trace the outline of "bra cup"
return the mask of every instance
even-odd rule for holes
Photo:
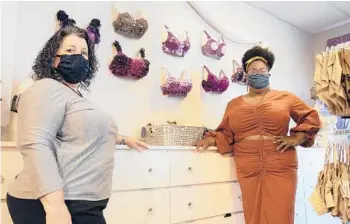
[[[210,48],[214,51],[218,50],[219,47],[216,41],[214,41],[210,43]]]
[[[219,51],[218,54],[222,56],[221,57],[225,55],[227,51],[227,47],[226,44],[223,43],[223,45],[222,43],[218,50]]]
[[[227,77],[225,75],[220,81],[219,79],[218,92],[220,92],[221,93],[227,90],[229,86],[229,81]]]

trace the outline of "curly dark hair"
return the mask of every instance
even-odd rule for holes
[[[34,73],[32,76],[33,80],[36,81],[45,78],[50,78],[54,79],[58,81],[62,81],[62,76],[58,73],[55,70],[52,66],[57,52],[64,38],[69,35],[74,34],[84,39],[87,43],[88,48],[89,72],[85,80],[81,83],[83,88],[89,87],[91,81],[95,76],[95,74],[98,70],[98,61],[96,57],[94,48],[94,44],[89,37],[87,31],[78,27],[74,25],[67,25],[58,30],[46,43],[43,48],[39,53],[35,60],[34,64],[32,67]]]
[[[271,70],[274,64],[275,60],[275,55],[270,51],[266,48],[264,48],[260,46],[256,46],[250,49],[245,52],[242,58],[242,65],[244,69],[245,72],[247,72],[247,69],[246,62],[250,59],[257,56],[263,57],[267,62],[268,69]]]

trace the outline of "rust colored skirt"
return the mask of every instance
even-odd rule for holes
[[[242,193],[244,214],[246,224],[294,224],[294,211],[297,180],[297,175],[298,163],[296,150],[293,148],[282,153],[277,150],[277,146],[270,140],[243,140],[234,144],[234,155],[237,171],[238,181],[240,185]]]

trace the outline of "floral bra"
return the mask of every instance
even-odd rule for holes
[[[202,80],[202,86],[205,91],[208,92],[220,93],[220,94],[224,92],[228,89],[229,83],[229,81],[227,77],[224,73],[223,70],[220,70],[220,72],[219,77],[218,77],[211,72],[206,66],[203,66],[203,72],[206,73],[207,73],[207,80]]]
[[[142,37],[146,32],[148,29],[148,22],[146,19],[142,18],[138,18],[136,19],[131,16],[128,12],[122,12],[124,13],[119,13],[116,19],[113,23],[114,29],[116,33],[119,33],[125,36],[138,39]]]
[[[245,85],[247,84],[247,75],[244,71],[243,67],[234,60],[233,61],[233,73],[231,77],[231,81],[234,83],[237,83]]]
[[[224,41],[223,37],[220,37],[220,39],[218,41],[212,38],[208,32],[204,30],[203,31],[206,37],[206,41],[204,45],[202,47],[202,53],[207,56],[214,57],[212,58],[220,59],[225,55],[226,51],[226,44]]]
[[[191,46],[187,31],[186,32],[186,38],[184,41],[180,41],[169,29],[165,24],[165,28],[167,29],[167,40],[163,42],[162,43],[162,48],[163,52],[168,54],[180,57],[184,57],[186,53],[187,53]]]
[[[192,90],[192,82],[190,77],[185,70],[179,79],[173,76],[167,71],[166,72],[166,79],[165,83],[161,86],[161,88],[163,95],[174,96],[186,97],[188,93]]]
[[[140,79],[144,77],[148,74],[150,62],[146,59],[145,58],[145,49],[143,48],[140,49],[141,58],[136,58],[134,59],[130,58],[123,53],[122,50],[121,46],[117,40],[113,44],[117,51],[117,53],[113,59],[109,66],[110,71],[116,76],[125,77],[130,77],[136,79]]]

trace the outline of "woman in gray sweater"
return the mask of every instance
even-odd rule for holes
[[[118,135],[117,127],[113,119],[93,105],[78,91],[79,84],[88,87],[97,70],[97,61],[93,45],[86,31],[72,24],[63,27],[51,37],[37,57],[33,67],[35,83],[22,94],[18,107],[18,146],[23,157],[24,168],[8,188],[7,203],[14,224],[104,224],[103,210],[106,206],[112,190],[112,177],[114,165],[114,153],[116,144],[125,144],[140,151],[147,148],[145,143]]]

